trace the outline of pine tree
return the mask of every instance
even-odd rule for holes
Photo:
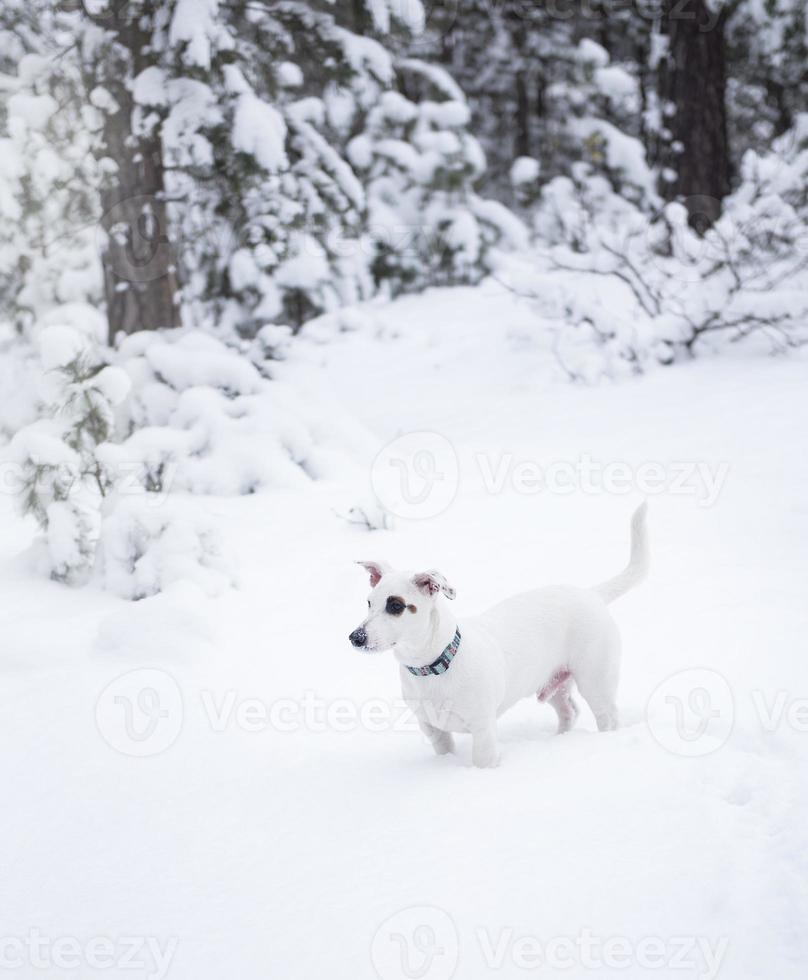
[[[47,372],[50,390],[40,420],[20,430],[12,440],[12,453],[19,467],[18,505],[22,513],[33,515],[45,533],[51,577],[73,584],[84,581],[92,569],[100,530],[103,502],[115,482],[115,476],[104,463],[103,452],[115,429],[115,406],[122,401],[129,389],[128,377],[119,369],[106,364],[101,349],[88,337],[66,326],[54,326],[44,329],[39,337],[43,366]]]

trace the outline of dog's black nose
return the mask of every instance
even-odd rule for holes
[[[367,635],[364,628],[360,627],[355,630],[349,635],[349,639],[353,646],[359,648],[364,647],[367,642]]]

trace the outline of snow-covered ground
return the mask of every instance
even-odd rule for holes
[[[434,292],[311,323],[280,371],[284,378],[364,422],[382,455],[363,469],[363,488],[326,484],[237,498],[188,498],[187,505],[215,516],[239,566],[239,586],[212,600],[186,582],[135,604],[89,588],[74,591],[38,577],[26,552],[35,530],[2,501],[0,693],[2,736],[2,967],[11,977],[146,977],[184,980],[461,978],[547,976],[794,978],[805,976],[807,897],[808,557],[805,355],[780,360],[743,350],[594,389],[564,384],[531,309],[497,287]],[[516,591],[555,580],[592,584],[619,570],[627,557],[629,513],[643,492],[649,498],[653,569],[648,582],[614,606],[624,639],[620,731],[598,735],[586,710],[574,732],[555,738],[553,711],[526,700],[499,722],[504,759],[497,771],[474,770],[462,736],[458,756],[435,758],[401,705],[397,669],[389,656],[368,657],[351,650],[346,635],[363,619],[368,582],[354,559],[381,558],[408,568],[438,567],[456,588],[459,617]],[[399,517],[391,529],[370,531],[335,516],[352,496],[369,496],[371,481]]]

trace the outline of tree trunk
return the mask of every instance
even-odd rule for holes
[[[668,60],[664,70],[661,94],[663,103],[672,103],[673,112],[669,119],[669,142],[668,165],[675,173],[675,179],[666,183],[668,196],[682,200],[687,207],[691,226],[701,231],[705,230],[720,216],[722,199],[729,193],[731,172],[726,119],[725,16],[711,11],[704,0],[665,0],[665,21],[669,42]]]
[[[371,34],[372,22],[366,5],[364,0],[351,0],[351,7],[352,29],[355,33],[364,36],[368,36]]]
[[[140,25],[150,20],[146,15],[142,22],[115,23],[114,36],[102,65],[94,68],[94,82],[107,90],[116,102],[115,110],[104,112],[103,143],[99,153],[112,159],[117,168],[101,192],[102,217],[101,223],[106,235],[102,258],[110,344],[117,334],[179,326],[177,265],[174,246],[170,239],[165,193],[162,145],[158,127],[153,127],[147,132],[134,134],[132,130],[134,103],[129,82],[149,64],[144,52],[150,37]]]
[[[515,135],[515,156],[530,156],[530,110],[527,84],[524,70],[519,70],[515,76],[516,116]]]

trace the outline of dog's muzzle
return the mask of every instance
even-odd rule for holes
[[[361,648],[365,647],[367,643],[367,633],[363,627],[359,627],[352,632],[349,636],[349,640],[354,647]]]

